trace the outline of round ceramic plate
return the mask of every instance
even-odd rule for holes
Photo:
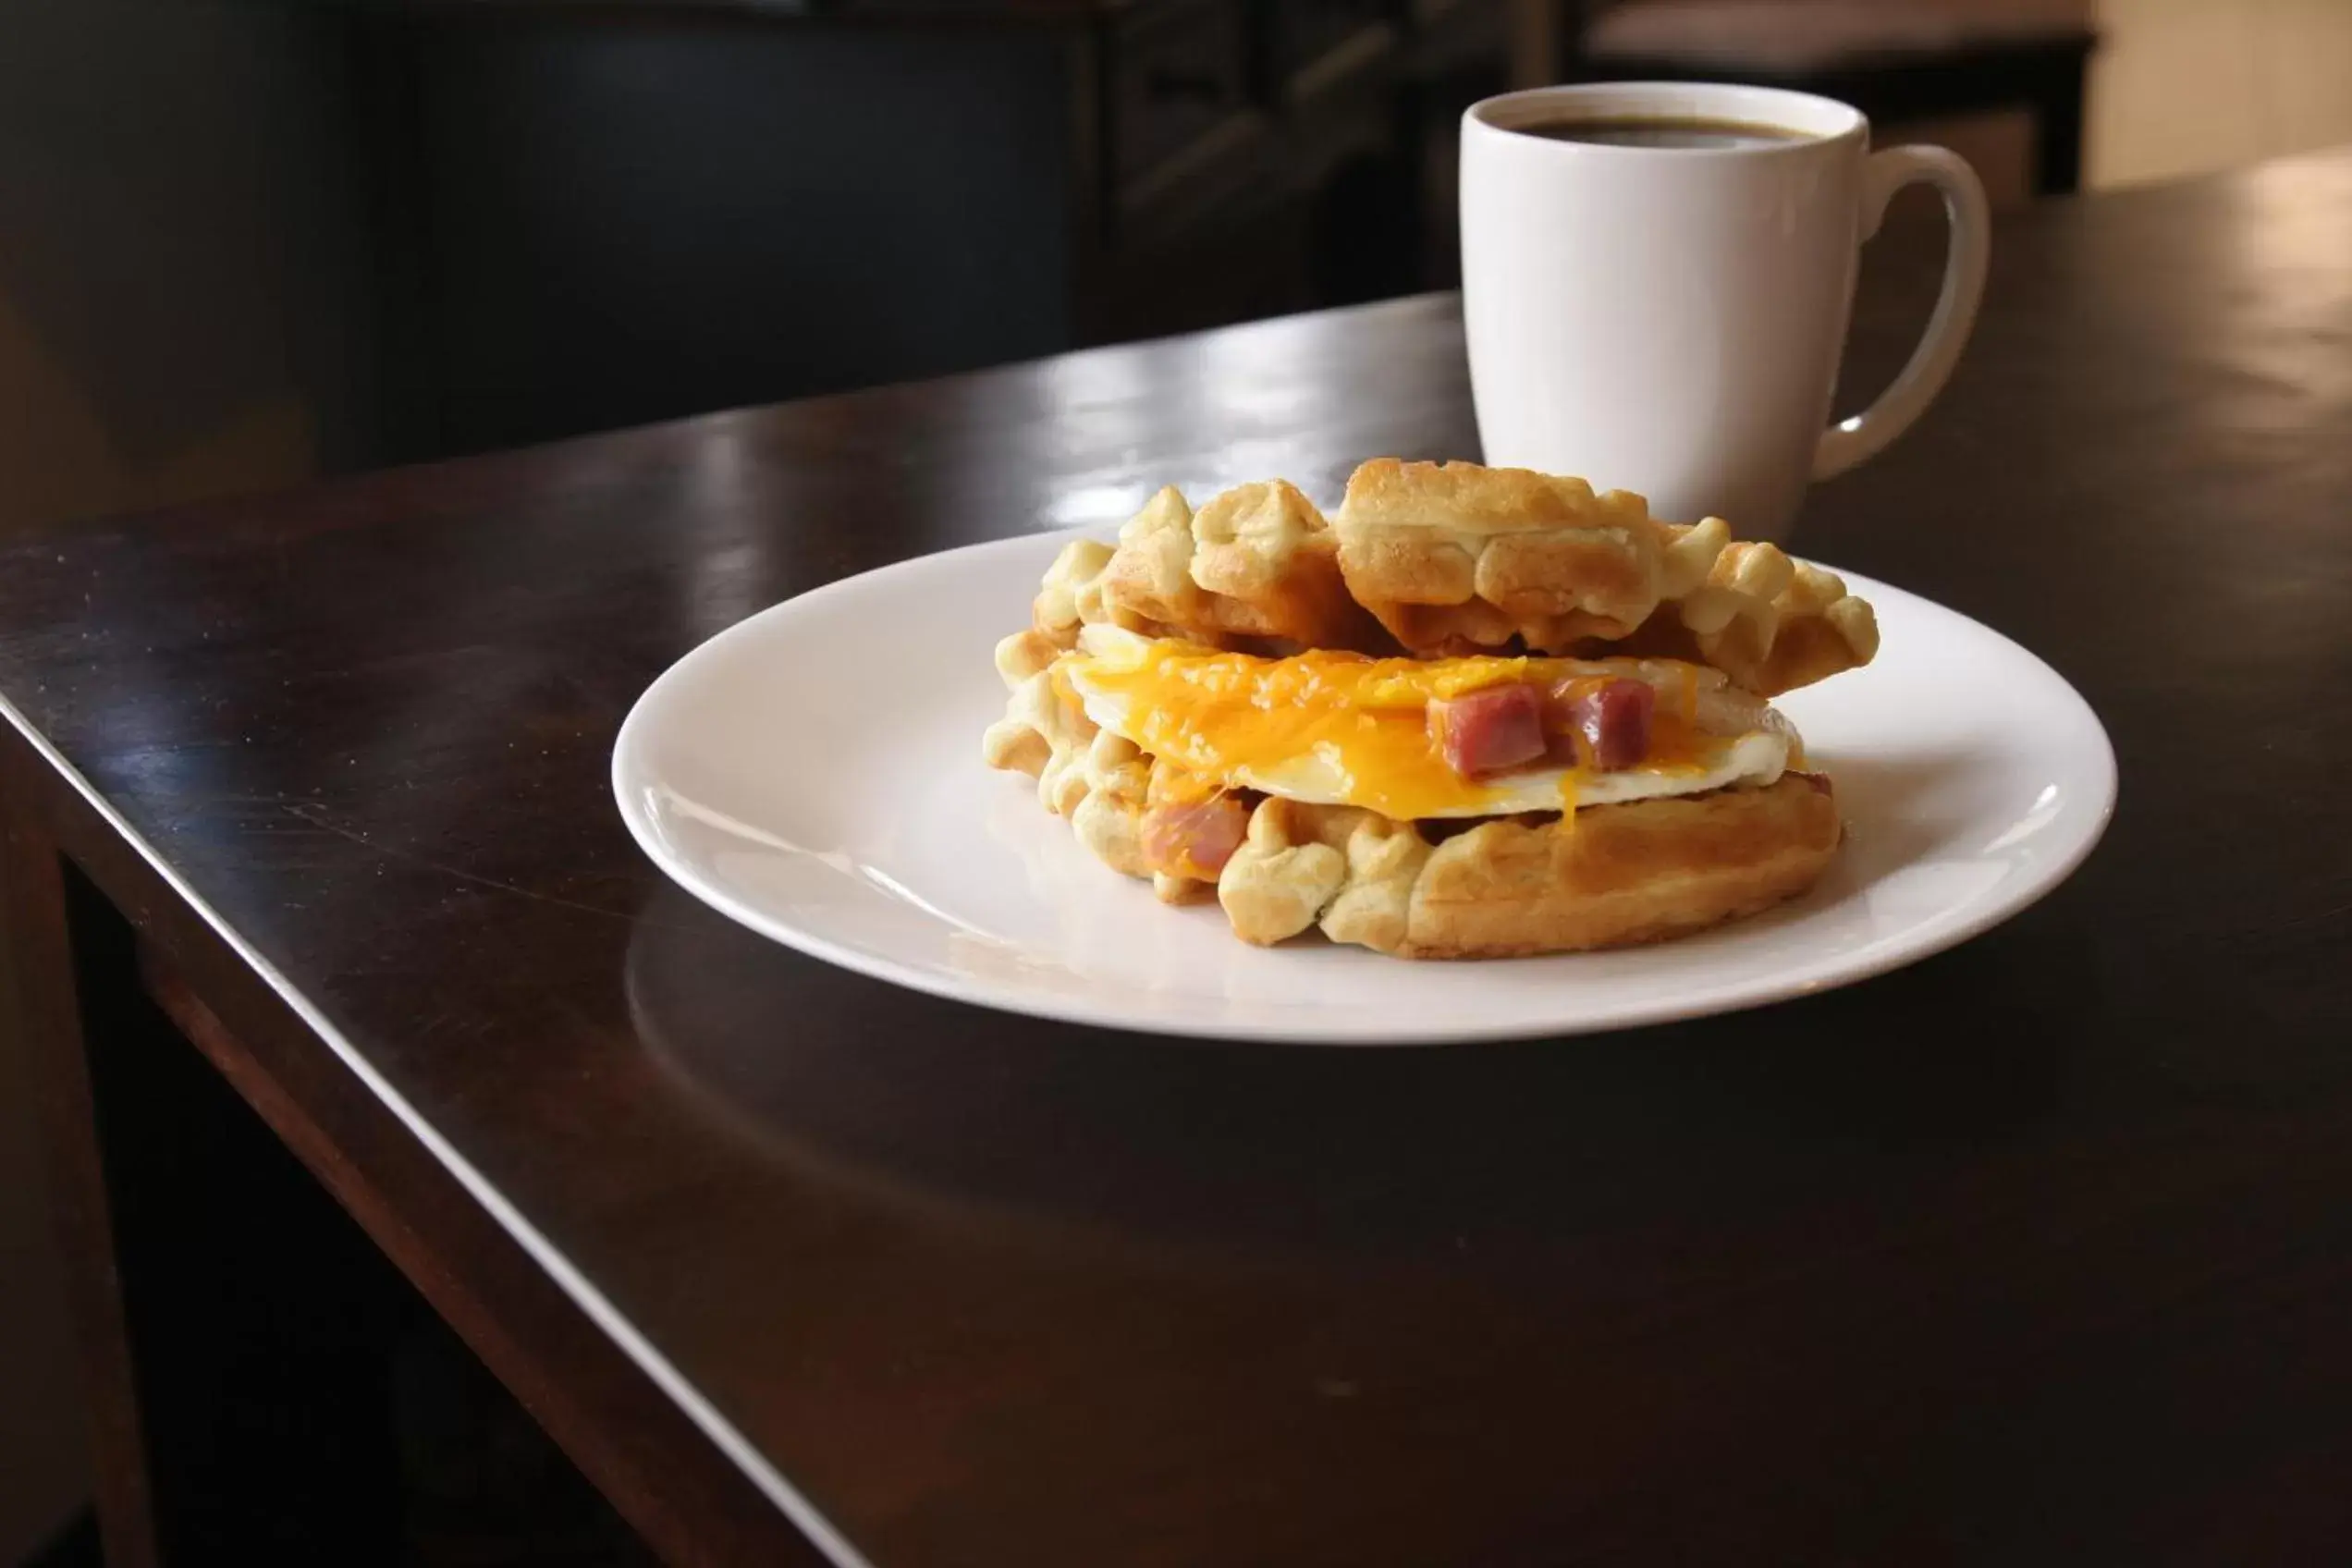
[[[1762,915],[1667,944],[1619,951],[1455,963],[1411,962],[1311,938],[1264,950],[1237,940],[1216,904],[1171,907],[1094,859],[1037,801],[1031,780],[984,766],[979,738],[1005,705],[992,646],[1024,623],[1039,576],[1069,536],[1029,535],[907,561],[778,604],[704,643],[654,682],[625,721],[615,747],[613,788],[631,831],[665,872],[722,913],[804,953],[928,993],[1036,1016],[1174,1035],[1329,1044],[1436,1042],[1561,1035],[1684,1018],[1778,1000],[1866,978],[1950,947],[2020,911],[2064,879],[2095,845],[2113,808],[2116,766],[2103,729],[2085,701],[2046,664],[1995,631],[1918,596],[1848,573],[1848,586],[1876,606],[1884,643],[1872,666],[1779,700],[1835,782],[1850,836],[1830,874],[1805,897]]]

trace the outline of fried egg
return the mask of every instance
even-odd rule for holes
[[[1795,729],[1759,699],[1731,688],[1719,671],[1673,660],[1470,656],[1426,661],[1316,651],[1277,660],[1223,652],[1172,639],[1147,639],[1107,624],[1086,627],[1079,648],[1054,665],[1054,679],[1100,727],[1217,788],[1247,789],[1307,803],[1358,806],[1395,819],[1480,816],[1548,812],[1706,791],[1742,782],[1771,784],[1800,753]],[[1515,680],[1549,684],[1577,677],[1635,678],[1658,688],[1650,746],[1640,766],[1609,772],[1550,762],[1473,779],[1455,773],[1430,741],[1427,704]]]

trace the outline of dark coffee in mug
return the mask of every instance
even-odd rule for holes
[[[1704,118],[1622,117],[1566,119],[1512,126],[1513,130],[1544,139],[1589,144],[1673,149],[1730,150],[1783,145],[1809,139],[1805,133],[1778,126]]]

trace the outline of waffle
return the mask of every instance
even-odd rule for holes
[[[1176,634],[1217,647],[1363,648],[1378,643],[1378,628],[1349,594],[1337,564],[1338,543],[1322,513],[1295,487],[1276,480],[1226,490],[1195,512],[1174,487],[1162,488],[1121,530],[1116,549],[1084,541],[1067,546],[1033,607],[1033,624],[1064,647],[1072,644],[1078,625],[1108,621],[1148,634]]]
[[[1377,459],[1355,472],[1335,521],[1282,482],[1238,486],[1194,511],[1174,488],[1163,489],[1109,544],[1075,541],[1058,556],[1032,606],[1032,624],[997,647],[1007,707],[983,741],[987,763],[1032,777],[1039,798],[1098,859],[1174,903],[1216,898],[1238,937],[1269,945],[1309,932],[1398,956],[1439,959],[1574,950],[1661,939],[1753,912],[1809,887],[1834,853],[1843,831],[1827,780],[1803,772],[1758,773],[1719,789],[1533,815],[1427,823],[1219,788],[1096,724],[1057,669],[1093,625],[1273,657],[1307,649],[1448,656],[1479,650],[1679,659],[1714,671],[1689,686],[1696,714],[1711,703],[1753,704],[1869,660],[1879,643],[1873,613],[1833,576],[1764,544],[1735,543],[1720,518],[1683,526],[1650,518],[1642,497],[1522,471]]]
[[[1617,650],[1640,656],[1678,658],[1714,667],[1750,692],[1770,698],[1870,662],[1880,641],[1874,613],[1868,602],[1850,595],[1839,577],[1810,564],[1793,560],[1770,544],[1732,543],[1724,547],[1710,568],[1706,584],[1655,613]]]
[[[1065,545],[1049,568],[1032,604],[1032,631],[1047,644],[1047,653],[1075,647],[1082,625],[1118,620],[1104,602],[1101,578],[1115,552],[1114,547],[1092,539],[1078,539]],[[1130,617],[1126,629],[1148,635],[1163,635],[1168,628]],[[998,648],[998,663],[1001,669],[1010,639]]]
[[[1353,474],[1336,524],[1341,570],[1349,591],[1409,651],[1429,655],[1515,645],[1553,655],[1633,652],[1714,665],[1759,695],[1770,696],[1868,662],[1878,647],[1875,619],[1833,575],[1795,562],[1771,545],[1734,544],[1722,519],[1682,526],[1652,519],[1642,497],[1621,491],[1595,493],[1585,481],[1515,470],[1375,459]]]
[[[1620,654],[1677,658],[1715,667],[1758,696],[1772,696],[1868,662],[1879,645],[1874,616],[1833,574],[1792,559],[1772,545],[1733,542],[1721,519],[1684,526],[1651,519],[1640,496],[1524,471],[1375,459],[1355,471],[1335,525],[1294,487],[1278,481],[1229,489],[1194,512],[1173,487],[1163,489],[1121,530],[1119,545],[1073,541],[1054,562],[1033,606],[1033,628],[1060,650],[1074,647],[1082,625],[1109,622],[1146,636],[1179,636],[1217,648],[1275,652],[1305,647],[1438,655],[1506,647],[1586,657]]]
[[[1256,807],[1244,843],[1226,867],[1217,892],[1236,934],[1256,944],[1274,944],[1317,926],[1329,938],[1409,958],[1494,957],[1631,945],[1682,935],[1778,903],[1812,884],[1835,852],[1843,831],[1826,779],[1792,772],[1772,784],[1608,806],[1541,822],[1498,817],[1433,845],[1419,827],[1354,808],[1309,806],[1271,798]]]
[[[1730,533],[1719,519],[1677,531],[1650,518],[1642,497],[1620,490],[1596,494],[1585,481],[1515,470],[1375,459],[1352,475],[1337,524],[1341,571],[1348,589],[1409,651],[1428,655],[1501,646],[1516,640],[1530,648],[1562,652],[1588,640],[1621,638],[1635,630],[1666,600],[1698,588]]]
[[[1172,904],[1208,897],[1216,883],[1208,878],[1153,868],[1145,851],[1145,815],[1154,801],[1179,793],[1171,768],[1122,738],[1100,729],[1052,680],[1051,665],[1061,653],[1048,635],[1034,629],[1003,639],[996,652],[996,666],[1009,691],[1006,714],[983,735],[983,758],[991,767],[1024,773],[1036,780],[1039,802],[1049,813],[1068,818],[1082,844],[1116,871],[1152,881],[1158,897]]]

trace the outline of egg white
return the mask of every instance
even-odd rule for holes
[[[1464,802],[1423,814],[1439,817],[1469,817],[1556,811],[1700,793],[1739,783],[1771,784],[1784,773],[1799,736],[1784,716],[1746,692],[1721,687],[1698,692],[1697,721],[1700,729],[1730,741],[1720,759],[1707,769],[1637,767],[1606,772],[1550,766],[1511,772],[1466,783]],[[1350,776],[1339,748],[1326,742],[1275,765],[1230,764],[1229,776],[1251,790],[1310,804],[1349,804]],[[1142,745],[1128,694],[1090,682],[1079,659],[1069,669],[1069,681],[1093,722],[1113,734]],[[1116,628],[1094,626],[1084,634],[1085,654],[1113,664],[1140,661],[1149,641]]]

